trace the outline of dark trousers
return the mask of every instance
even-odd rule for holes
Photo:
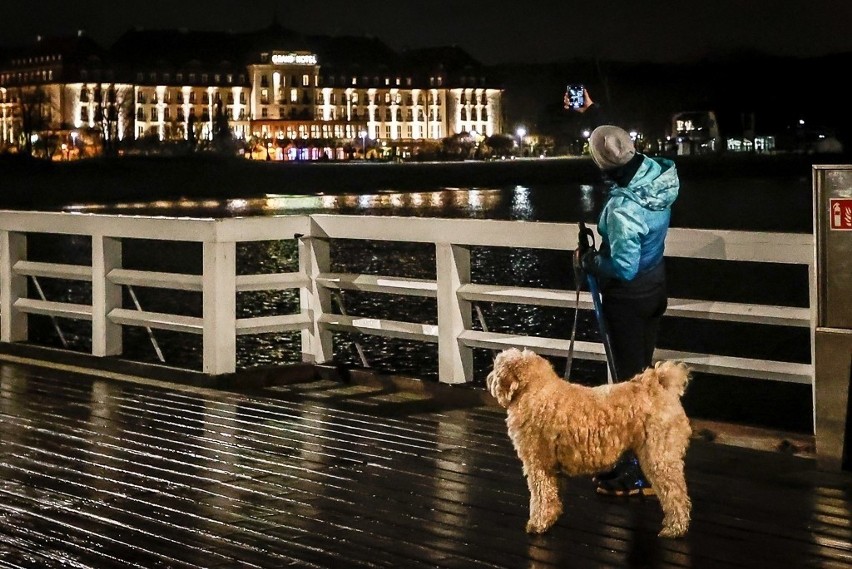
[[[641,372],[652,364],[654,350],[656,345],[660,321],[667,307],[667,296],[664,284],[640,296],[602,294],[602,306],[610,337],[616,371],[618,376],[615,381],[627,380]]]

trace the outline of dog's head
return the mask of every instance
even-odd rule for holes
[[[526,349],[522,351],[515,348],[509,348],[498,354],[495,359],[493,369],[487,376],[486,383],[490,393],[495,397],[500,405],[506,409],[524,388],[529,380],[538,377],[545,377],[553,372],[552,367],[549,362],[532,351]]]

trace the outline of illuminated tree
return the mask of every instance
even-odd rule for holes
[[[493,135],[486,138],[485,143],[492,151],[493,155],[502,156],[510,155],[515,143],[514,137],[506,134],[496,134],[498,135]]]
[[[19,120],[26,154],[33,156],[33,144],[35,136],[42,136],[53,127],[54,116],[58,116],[58,108],[48,90],[42,86],[34,87],[18,87],[17,92],[17,116]],[[47,147],[43,145],[46,159],[51,157],[47,152]]]
[[[104,154],[113,156],[117,153],[120,134],[119,126],[122,119],[128,117],[132,105],[132,101],[129,95],[129,91],[120,89],[111,84],[107,86],[97,85],[94,92],[94,117],[95,127],[100,133]]]
[[[218,153],[227,154],[236,154],[237,148],[228,117],[223,108],[223,104],[221,100],[217,100],[215,104],[213,123],[213,131],[212,136],[213,150]]]

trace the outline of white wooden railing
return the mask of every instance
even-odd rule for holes
[[[203,373],[220,374],[236,371],[236,335],[301,331],[302,361],[321,362],[333,360],[332,332],[344,331],[438,343],[438,377],[441,382],[458,383],[472,380],[473,348],[499,349],[510,346],[525,346],[547,355],[568,356],[569,340],[481,331],[472,327],[472,303],[483,301],[566,308],[568,315],[575,305],[575,291],[471,283],[471,247],[496,247],[565,250],[577,241],[575,224],[510,221],[329,215],[309,215],[216,219],[160,218],[86,214],[1,211],[0,216],[0,342],[22,342],[28,339],[27,314],[92,321],[92,355],[109,356],[122,354],[121,326],[138,326],[197,334],[203,336]],[[816,308],[813,235],[710,230],[671,229],[667,242],[667,256],[807,265],[810,308],[729,303],[678,298],[670,299],[667,315],[712,320],[812,328]],[[429,243],[435,246],[436,280],[424,280],[393,276],[331,273],[330,241],[336,239]],[[341,314],[332,310],[331,293],[336,289],[425,297],[437,299],[437,325]],[[813,385],[813,365],[699,353],[658,350],[657,357],[685,360],[695,371]],[[203,275],[196,275],[130,270],[122,267],[122,239],[202,242]],[[299,266],[297,272],[259,275],[236,275],[237,242],[298,239]],[[123,285],[202,292],[203,309],[200,317],[142,311],[121,305]],[[92,261],[90,266],[34,262],[27,259],[27,235],[35,233],[66,234],[92,238]],[[247,318],[236,318],[236,295],[240,291],[299,289],[299,313]],[[27,297],[27,277],[91,281],[92,304],[73,304]],[[605,357],[601,343],[580,341],[575,344],[574,357],[603,361]],[[592,309],[589,293],[581,293],[580,309]]]

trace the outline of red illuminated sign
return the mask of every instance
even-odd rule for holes
[[[829,216],[830,220],[829,225],[831,230],[852,230],[852,199],[848,199],[831,198],[829,201]]]

